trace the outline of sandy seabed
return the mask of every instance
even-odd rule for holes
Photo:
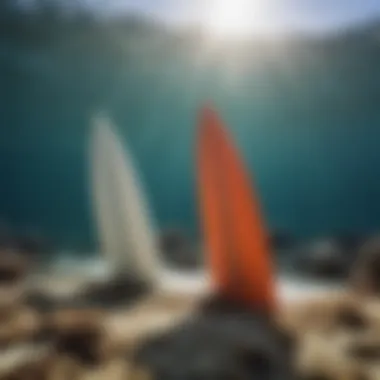
[[[51,349],[48,345],[25,342],[0,350],[0,380],[21,379],[70,380],[91,379],[108,380],[129,379],[144,380],[149,378],[144,371],[131,370],[131,364],[128,359],[140,341],[150,334],[169,329],[174,325],[181,322],[195,310],[199,300],[198,295],[207,282],[203,274],[182,276],[178,273],[169,275],[165,285],[160,291],[141,300],[131,306],[103,312],[102,325],[107,337],[102,349],[108,352],[102,365],[96,368],[87,368],[64,356],[51,357]],[[332,380],[356,380],[353,374],[358,374],[358,365],[342,357],[343,347],[353,337],[342,332],[325,335],[326,316],[331,317],[342,304],[356,307],[356,302],[340,296],[346,292],[340,284],[328,285],[284,273],[278,280],[278,295],[291,324],[302,336],[303,347],[299,361],[303,371],[322,367]],[[35,289],[57,297],[70,297],[91,282],[107,281],[110,275],[110,271],[101,259],[73,260],[56,261],[47,271],[32,273],[27,281],[27,289]],[[376,333],[380,333],[380,323],[376,323],[380,318],[380,303],[370,301],[366,307],[360,306],[360,311],[373,320],[377,328]],[[367,380],[380,380],[380,359],[366,372]],[[323,328],[308,328],[314,318]],[[380,337],[372,333],[372,338],[378,339],[380,344]],[[191,290],[183,297],[183,291]],[[305,331],[299,328],[305,324]],[[169,288],[177,291],[170,292]]]

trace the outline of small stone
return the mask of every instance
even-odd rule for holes
[[[365,331],[369,329],[369,322],[365,316],[360,308],[356,307],[351,307],[347,306],[341,308],[337,310],[336,320],[336,328],[345,328],[351,331]]]
[[[0,254],[0,315],[7,314],[12,309],[16,307],[21,303],[25,288],[25,283],[28,267],[27,262],[19,255],[13,252],[3,251]]]
[[[104,330],[103,325],[104,319],[104,315],[102,311],[92,310],[61,310],[54,313],[46,320],[45,325],[46,335],[50,336],[56,350],[60,354],[66,355],[85,365],[93,366],[99,364],[103,359],[105,354],[102,349],[104,337]]]
[[[10,251],[0,251],[0,286],[6,285],[13,284],[20,281],[24,279],[28,271],[28,264],[26,260],[22,256],[16,252]]]
[[[362,293],[370,295],[380,295],[380,237],[376,236],[365,243],[359,253],[358,258],[353,268],[350,282],[353,288]]]
[[[357,342],[359,343],[353,343],[351,347],[349,347],[348,353],[351,358],[364,362],[369,363],[380,363],[380,341],[374,344],[368,343],[363,343]]]
[[[160,241],[160,248],[166,258],[171,265],[177,268],[186,269],[193,269],[199,267],[201,260],[201,253],[199,249],[195,247],[195,246],[191,240],[184,231],[177,229],[170,229],[165,231],[161,234]]]
[[[325,280],[344,280],[348,278],[350,268],[353,261],[351,252],[347,250],[345,246],[337,239],[327,239],[314,242],[302,250],[301,251],[301,257],[299,258],[297,267],[299,271],[306,275]]]
[[[289,233],[285,231],[281,230],[275,230],[270,234],[269,239],[272,248],[276,250],[287,250],[295,247],[297,243],[297,239]]]
[[[53,297],[49,295],[39,291],[34,291],[27,293],[24,298],[24,303],[33,309],[39,312],[44,313],[51,312],[57,309],[59,304],[57,300]]]
[[[41,236],[35,235],[25,235],[17,238],[14,243],[15,245],[15,249],[22,254],[33,259],[39,258],[41,256],[51,251],[49,245],[45,239]]]
[[[126,306],[136,301],[146,294],[151,290],[149,286],[141,281],[127,276],[117,276],[112,279],[104,283],[97,283],[89,285],[82,291],[77,300],[85,304],[96,307],[107,307],[109,308],[122,306]]]

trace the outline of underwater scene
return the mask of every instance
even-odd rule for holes
[[[380,380],[380,150],[380,2],[369,0],[107,0],[4,0],[0,1],[0,313],[0,380],[79,380],[83,379],[180,380],[248,379],[275,380]]]

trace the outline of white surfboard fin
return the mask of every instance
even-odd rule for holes
[[[133,161],[126,146],[115,132],[110,122],[103,114],[94,119],[94,131],[91,150],[92,176],[94,209],[98,227],[101,249],[114,272],[133,276],[153,285],[159,280],[161,262],[157,245],[156,236],[152,223],[144,192]]]

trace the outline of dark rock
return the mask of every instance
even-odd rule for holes
[[[336,318],[334,327],[342,327],[348,330],[353,331],[359,331],[359,332],[368,330],[371,325],[360,308],[347,307],[349,306],[340,308],[337,312]]]
[[[25,297],[24,301],[26,305],[38,311],[43,313],[53,311],[55,308],[55,303],[53,297],[50,296],[39,292],[32,292],[28,294]]]
[[[24,258],[12,252],[6,251],[7,252],[1,251],[0,254],[0,315],[4,315],[4,310],[13,310],[19,306],[22,301],[23,295],[25,288],[25,282],[27,274],[29,268],[27,263]]]
[[[274,231],[269,235],[269,239],[271,247],[276,250],[287,250],[295,247],[297,243],[297,239],[289,233],[285,231],[277,230],[278,231]]]
[[[40,290],[31,291],[26,293],[24,297],[24,303],[34,309],[42,313],[47,313],[61,310],[70,309],[81,310],[91,308],[111,308],[122,306],[126,306],[136,301],[151,291],[151,289],[147,284],[129,277],[118,276],[106,282],[89,284],[80,293],[73,296],[59,297],[50,295]]]
[[[55,346],[58,353],[67,355],[86,365],[91,366],[97,365],[102,361],[99,349],[99,342],[101,339],[101,333],[99,330],[91,329],[83,329],[79,331],[75,331],[57,336]]]
[[[351,285],[358,290],[367,293],[380,295],[380,236],[375,237],[370,239],[364,244],[359,252],[358,257],[352,270]]]
[[[104,354],[102,350],[102,345],[104,337],[104,333],[103,324],[104,316],[101,311],[89,309],[79,310],[71,309],[61,310],[51,315],[45,322],[44,331],[45,335],[44,338],[53,342],[54,347],[58,354],[63,354],[70,357],[84,365],[91,366],[97,365],[102,362]]]
[[[168,230],[163,232],[160,238],[160,249],[169,262],[172,265],[181,269],[192,269],[196,268],[200,265],[201,259],[200,252],[195,248],[190,239],[184,231],[178,230],[172,229],[174,230]]]
[[[347,232],[345,233],[341,233],[336,235],[334,239],[347,254],[352,256],[356,256],[358,253],[358,251],[366,240],[366,236],[359,234],[351,233]]]
[[[180,326],[167,333],[162,334],[147,341],[136,354],[135,361],[138,368],[142,368],[151,375],[151,379],[175,379],[180,378],[184,380],[199,379],[228,379],[287,380],[296,378],[291,367],[292,350],[286,339],[282,339],[282,333],[273,326],[264,316],[254,315],[250,312],[232,308],[228,311],[225,307],[223,312],[204,312]]]
[[[40,291],[34,291],[26,294],[24,298],[24,303],[28,306],[37,311],[41,313],[47,313],[52,312],[58,309],[63,308],[70,306],[73,306],[74,301],[70,304],[68,300],[63,299],[59,299],[50,295],[44,293]]]
[[[21,236],[15,239],[15,249],[22,253],[31,257],[39,257],[51,251],[48,243],[46,239],[41,236],[36,235],[32,235],[28,236],[27,235]]]
[[[120,276],[115,277],[106,283],[97,283],[89,285],[81,294],[78,298],[83,304],[110,308],[122,305],[127,305],[134,302],[151,291],[150,287],[145,283],[127,276]]]
[[[357,248],[345,245],[343,241],[333,238],[315,242],[301,250],[301,254],[297,264],[297,269],[303,274],[325,280],[345,280],[348,278],[350,269],[353,265],[354,257],[353,251]]]
[[[182,249],[187,247],[189,245],[189,241],[188,238],[184,232],[180,230],[170,229],[163,232],[160,239],[160,248],[165,252],[176,252]]]
[[[23,298],[23,303],[32,309],[38,312],[43,315],[57,311],[66,310],[68,309],[83,310],[95,305],[77,295],[73,296],[55,296],[46,293],[41,290],[33,290],[26,293]]]
[[[376,364],[380,362],[380,343],[358,343],[354,343],[350,346],[348,352],[350,357],[356,360],[368,363],[376,363]]]
[[[0,250],[6,250],[12,248],[13,238],[10,227],[3,221],[1,219],[0,224]]]
[[[6,286],[14,284],[24,279],[27,273],[28,267],[27,263],[22,256],[14,252],[8,251],[0,251],[0,286]]]
[[[51,247],[47,240],[41,235],[36,233],[30,234],[21,234],[16,231],[12,229],[5,223],[0,221],[0,250],[5,251],[14,251],[33,259],[42,255],[45,255],[51,252]]]

